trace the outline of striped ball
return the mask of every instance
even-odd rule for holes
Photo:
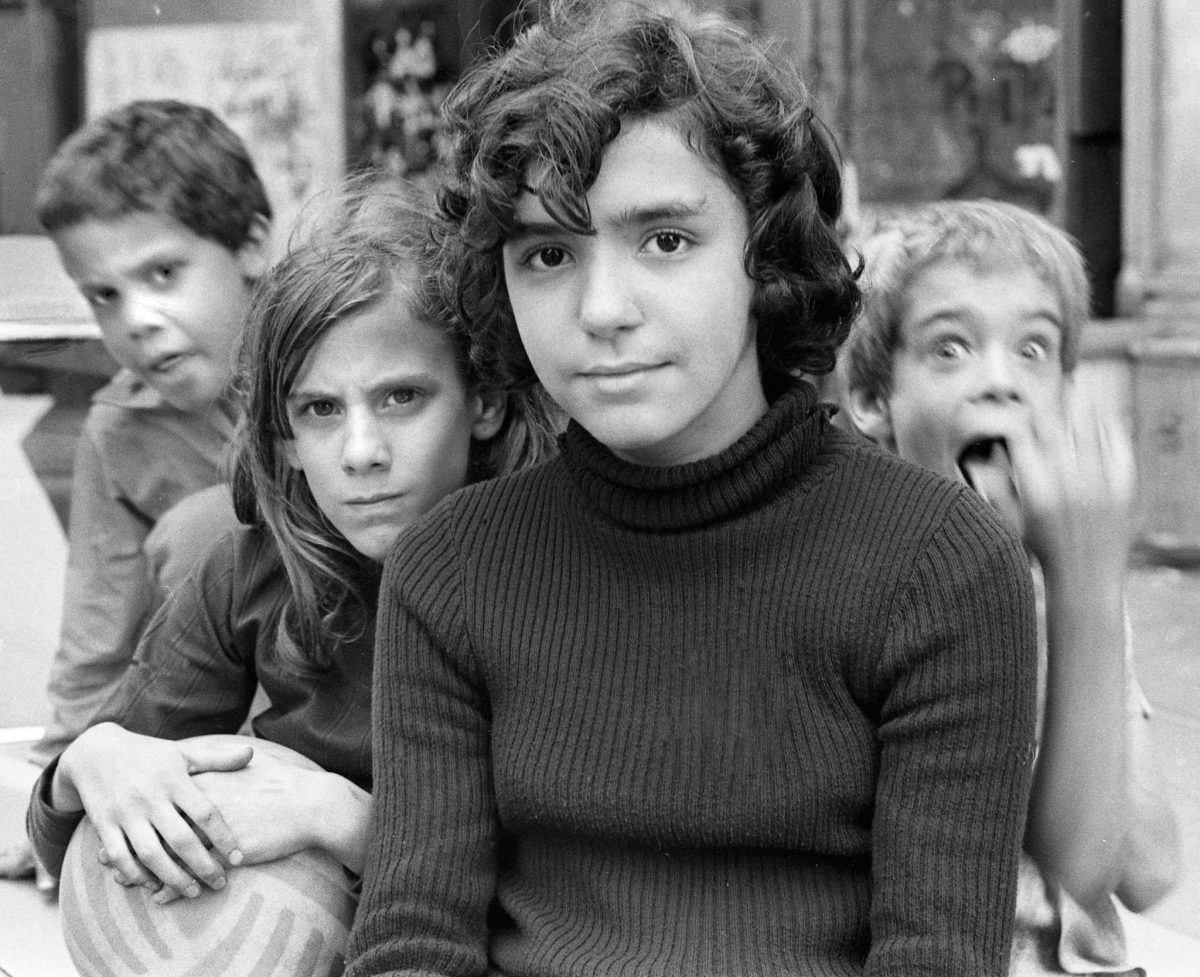
[[[184,977],[335,977],[343,972],[345,947],[357,902],[347,874],[333,856],[310,849],[272,862],[229,870],[223,890],[204,890],[198,899],[179,899],[163,907],[154,904],[146,888],[121,886],[113,880],[111,871],[98,863],[99,837],[86,817],[74,834],[66,856],[59,888],[64,941],[81,977]],[[269,742],[252,738],[253,748],[304,766],[316,766],[298,753]],[[244,737],[223,736],[206,738],[240,743]]]

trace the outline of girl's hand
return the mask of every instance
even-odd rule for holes
[[[237,770],[204,772],[193,777],[195,784],[220,812],[223,820],[237,838],[246,865],[270,861],[319,844],[318,826],[322,820],[335,814],[320,804],[324,784],[330,775],[318,769],[306,769],[280,760],[260,750],[251,763]]]
[[[1123,423],[1089,397],[1069,396],[1062,414],[1032,416],[1009,435],[1008,443],[1024,541],[1045,569],[1084,573],[1123,573],[1129,544],[1130,514],[1135,492],[1135,462],[1130,434]]]
[[[199,788],[192,775],[205,771],[238,769],[248,764],[254,752],[250,746],[170,741],[131,733],[110,722],[87,729],[62,755],[51,786],[53,804],[59,809],[87,811],[103,846],[103,862],[111,866],[121,884],[145,886],[157,891],[156,901],[167,902],[177,892],[192,898],[201,894],[200,882],[217,889],[225,885],[224,865],[239,865],[243,857],[237,840],[219,810]]]
[[[222,814],[241,844],[244,866],[269,861],[309,848],[320,848],[332,854],[353,872],[362,873],[371,808],[371,796],[344,778],[315,767],[302,767],[259,749],[250,765],[232,772],[208,772],[196,775],[195,781]],[[164,888],[159,901],[164,904],[178,898],[178,893]]]

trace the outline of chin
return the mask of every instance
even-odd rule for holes
[[[197,414],[205,412],[213,408],[222,398],[223,388],[214,390],[198,385],[191,385],[172,388],[154,383],[151,379],[143,377],[149,384],[154,387],[167,403],[181,412]]]
[[[398,530],[385,536],[373,536],[369,538],[350,540],[351,544],[363,557],[376,563],[382,564],[393,547],[399,535]]]

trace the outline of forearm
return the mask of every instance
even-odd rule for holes
[[[312,796],[318,801],[312,809],[315,846],[329,852],[348,869],[358,875],[362,874],[365,863],[370,820],[373,804],[371,794],[341,776],[327,773],[321,775],[324,781],[321,789]]]
[[[72,490],[72,513],[64,591],[60,640],[51,668],[48,695],[53,713],[47,728],[47,750],[60,749],[85,729],[113,691],[134,654],[136,643],[151,610],[152,595],[142,548],[146,534],[146,522],[118,499],[115,487],[110,484],[94,447],[83,437],[77,455]]]
[[[1179,826],[1154,757],[1153,742],[1153,718],[1148,714],[1130,662],[1127,662],[1130,700],[1127,707],[1130,740],[1131,786],[1132,806],[1121,859],[1122,872],[1116,893],[1127,907],[1135,911],[1144,911],[1165,896],[1178,881],[1183,861]]]
[[[1044,724],[1031,801],[1026,846],[1039,865],[1085,906],[1115,889],[1120,878],[1122,854],[1132,803],[1125,656],[1125,635],[1122,572],[1114,567],[1054,564],[1045,566],[1048,659]]]

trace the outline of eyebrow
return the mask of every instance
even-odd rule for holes
[[[943,322],[957,322],[972,321],[974,317],[970,315],[971,310],[969,306],[947,304],[936,308],[932,312],[910,322],[910,328],[916,331],[921,331],[935,327]],[[1054,327],[1061,332],[1065,332],[1065,326],[1061,313],[1050,307],[1037,306],[1022,310],[1019,322],[1027,325],[1036,322],[1044,322]]]
[[[636,204],[623,209],[604,221],[605,225],[618,229],[641,226],[658,222],[688,220],[703,215],[708,205],[708,198],[704,195],[692,198],[650,202],[643,204]],[[574,233],[546,215],[545,218],[536,217],[530,220],[516,220],[506,241],[513,242],[532,237],[549,236],[565,233]]]
[[[404,387],[424,386],[431,387],[440,385],[442,381],[437,375],[426,371],[391,374],[381,377],[370,385],[369,389],[372,393]],[[340,395],[318,385],[294,386],[285,399],[287,403],[313,399],[340,399]]]

